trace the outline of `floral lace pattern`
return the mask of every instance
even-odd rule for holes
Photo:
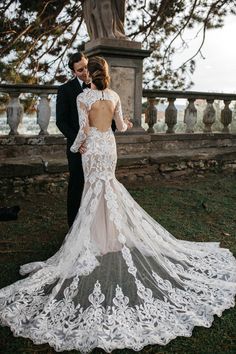
[[[201,243],[178,240],[147,214],[134,200],[123,186],[115,179],[115,172],[117,157],[114,135],[111,129],[103,133],[91,127],[86,132],[86,152],[82,157],[85,179],[85,185],[80,209],[73,225],[57,253],[47,260],[23,265],[20,270],[23,275],[29,273],[28,277],[0,290],[0,324],[10,326],[16,336],[28,337],[38,344],[47,343],[58,351],[77,349],[85,354],[97,346],[110,353],[113,349],[130,348],[137,351],[149,344],[159,344],[164,345],[177,336],[191,336],[194,325],[209,327],[212,323],[214,314],[221,316],[223,310],[233,306],[236,292],[236,261],[230,251],[219,247],[219,243]]]
[[[103,100],[111,101],[114,105],[114,117],[118,131],[125,131],[127,128],[127,124],[123,120],[123,116],[120,99],[116,92],[108,88],[104,90],[97,90],[85,89],[83,93],[78,96],[77,100],[77,104],[79,119],[80,128],[76,138],[70,149],[74,153],[78,152],[79,148],[83,142],[85,142],[87,136],[90,129],[88,115],[90,110],[92,106],[96,101]]]

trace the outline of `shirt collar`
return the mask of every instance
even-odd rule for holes
[[[80,80],[77,76],[77,78],[82,88],[82,86],[84,81]]]

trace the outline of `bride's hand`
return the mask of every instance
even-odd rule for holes
[[[131,129],[133,127],[133,123],[129,121],[128,121],[127,125],[127,129]]]
[[[86,151],[85,142],[83,142],[80,147],[79,150],[80,154],[84,154]]]
[[[130,123],[129,117],[125,117],[124,121],[127,125],[127,129],[129,129],[133,127],[133,125],[131,121]]]

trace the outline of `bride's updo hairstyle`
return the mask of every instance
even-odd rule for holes
[[[88,71],[93,83],[97,88],[99,90],[103,90],[108,87],[110,80],[108,64],[104,58],[97,56],[89,58],[88,65]]]

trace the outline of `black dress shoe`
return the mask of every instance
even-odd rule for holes
[[[18,206],[8,207],[4,207],[0,208],[0,221],[5,221],[16,220],[18,217],[18,212],[20,211],[20,207],[17,205]]]

